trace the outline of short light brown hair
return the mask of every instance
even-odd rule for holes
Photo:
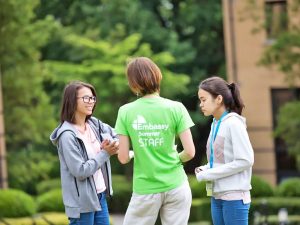
[[[61,108],[61,111],[60,120],[62,124],[65,120],[71,123],[75,123],[75,114],[77,107],[77,102],[78,92],[81,88],[85,87],[89,88],[92,92],[93,96],[97,97],[95,89],[91,84],[86,83],[79,81],[73,81],[66,85],[64,90]],[[86,116],[86,121],[92,116],[90,115]],[[95,102],[92,112],[93,111],[94,111],[96,104]]]
[[[162,75],[160,70],[156,64],[150,59],[146,57],[138,57],[133,59],[128,63],[127,67],[127,71],[126,73],[130,88],[135,94],[141,95],[143,96],[147,94],[151,94],[160,91],[160,83],[162,79]]]

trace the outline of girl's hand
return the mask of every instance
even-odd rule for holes
[[[198,181],[200,182],[204,180],[205,180],[203,176],[204,176],[205,172],[206,169],[207,171],[207,167],[203,166],[199,166],[201,167],[196,167],[195,170],[195,174]]]
[[[204,170],[201,169],[201,167],[196,167],[195,170],[195,172],[196,176],[198,172],[199,173]]]
[[[101,143],[101,148],[105,150],[110,155],[114,155],[118,153],[119,147],[119,142],[117,141],[112,141],[112,142],[106,139]]]
[[[134,158],[134,151],[130,150],[129,153],[129,157],[130,159]]]

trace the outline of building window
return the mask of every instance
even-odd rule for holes
[[[267,38],[271,40],[275,39],[283,32],[287,30],[288,19],[287,14],[287,1],[285,0],[266,0],[265,3],[265,10],[266,28]]]
[[[279,138],[274,139],[276,159],[277,175],[277,179],[278,183],[279,183],[286,178],[290,177],[299,176],[300,172],[297,170],[295,157],[291,156],[288,152],[287,147],[283,139]],[[295,100],[300,100],[300,88],[294,89],[271,89],[272,101],[273,124],[274,129],[277,125],[277,116],[279,112],[279,108],[288,102]]]

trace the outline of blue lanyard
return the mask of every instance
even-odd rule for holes
[[[218,121],[216,128],[216,131],[215,128],[215,118],[213,119],[212,128],[210,143],[210,168],[212,168],[213,167],[214,155],[213,143],[214,143],[216,137],[219,130],[220,125],[223,118],[224,117],[229,113],[226,110],[221,116],[219,120]]]

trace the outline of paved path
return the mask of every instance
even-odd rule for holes
[[[122,225],[123,223],[124,215],[122,214],[111,214],[113,225]]]

